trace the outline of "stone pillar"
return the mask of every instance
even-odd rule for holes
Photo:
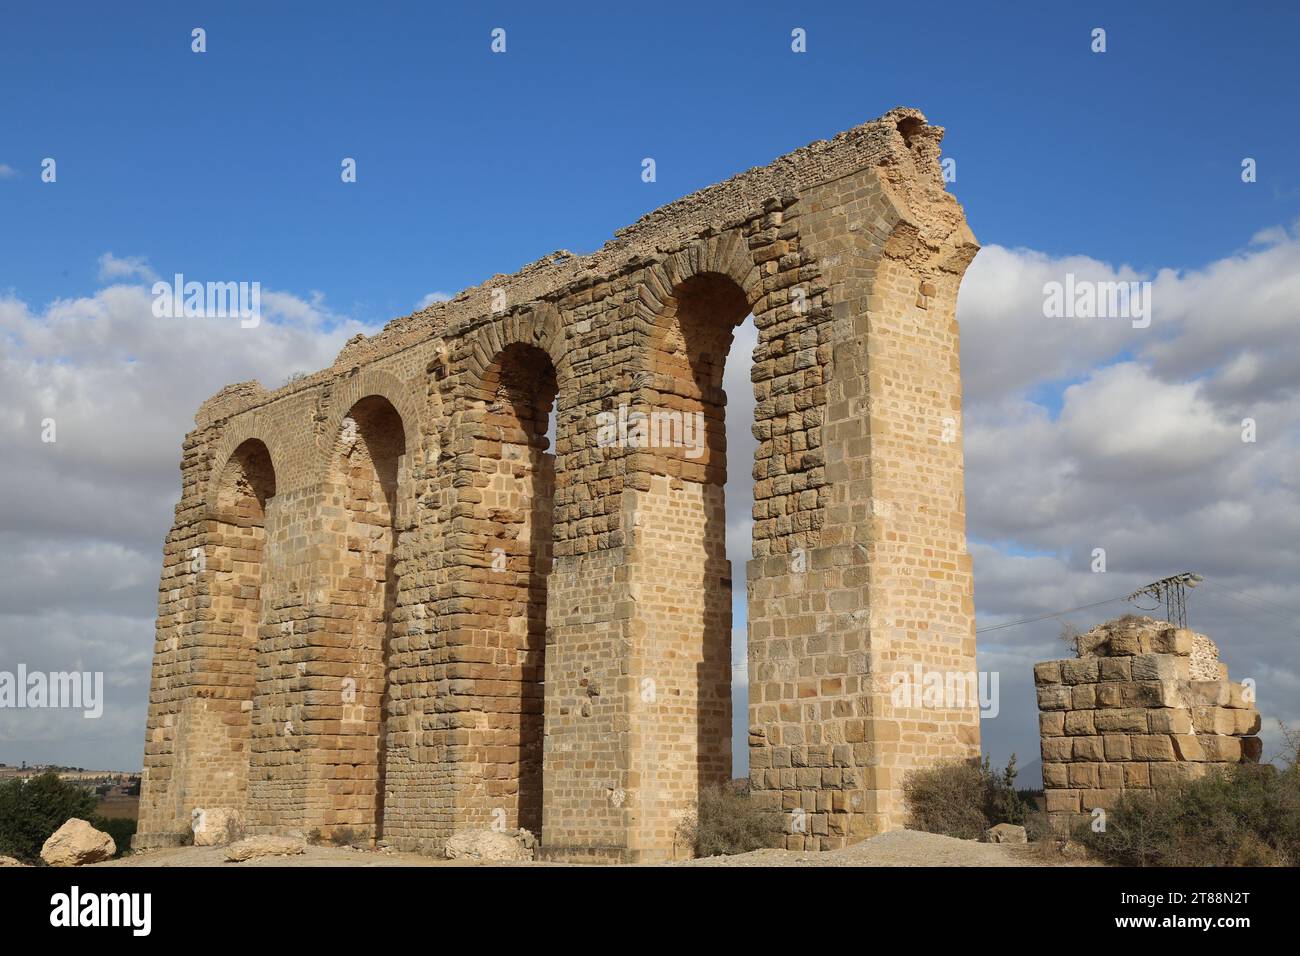
[[[799,507],[815,495],[819,512],[782,510],[775,515],[776,535],[764,541],[756,525],[756,556],[750,565],[750,712],[751,782],[758,797],[787,815],[788,848],[832,849],[905,824],[902,789],[907,772],[947,759],[970,759],[979,755],[978,705],[972,693],[934,703],[893,693],[901,676],[908,681],[918,668],[970,689],[976,685],[973,586],[965,535],[959,347],[955,308],[959,282],[977,247],[957,204],[944,190],[937,159],[942,130],[900,120],[896,165],[863,169],[802,192],[796,207],[803,270],[788,297],[807,311],[785,334],[765,336],[774,366],[819,370],[825,385],[813,394],[762,389],[822,447],[801,455],[810,472],[777,480],[784,483],[825,473],[818,489],[799,493]],[[759,454],[798,457],[797,438],[774,433]],[[756,488],[756,516],[763,514],[764,480]],[[756,368],[756,382],[770,373]]]
[[[1046,809],[1053,829],[1062,834],[1091,819],[1096,809],[1111,809],[1125,790],[1160,789],[1202,775],[1213,766],[1260,760],[1260,717],[1250,690],[1229,680],[1226,666],[1218,661],[1218,649],[1207,636],[1146,617],[1130,616],[1097,626],[1079,638],[1079,657],[1035,664]]]

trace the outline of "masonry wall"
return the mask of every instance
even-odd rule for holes
[[[888,700],[890,675],[910,664],[974,673],[973,605],[964,534],[955,290],[977,247],[937,168],[940,131],[914,110],[901,110],[657,210],[587,257],[559,253],[348,343],[332,367],[269,392],[254,382],[229,387],[204,404],[184,445],[181,502],[164,552],[139,845],[175,841],[197,805],[233,804],[254,831],[350,832],[408,849],[435,850],[458,828],[540,825],[542,854],[558,859],[656,860],[684,853],[679,831],[703,788],[730,778],[730,638],[733,571],[725,557],[726,468],[754,468],[754,559],[749,566],[751,781],[758,802],[788,813],[788,845],[825,849],[901,824],[899,793],[906,770],[979,750],[975,705],[896,711]],[[754,462],[727,462],[721,373],[736,325],[751,311],[760,335],[753,372],[759,449]],[[275,480],[261,529],[221,526],[220,478],[247,441],[264,445]],[[622,410],[702,420],[702,446],[602,440],[598,424]],[[555,408],[556,446],[549,449],[543,419]],[[195,548],[209,561],[201,573],[186,570]],[[349,451],[358,424],[364,453]]]
[[[1078,658],[1035,664],[1046,807],[1053,829],[1062,833],[1092,819],[1094,812],[1113,808],[1124,790],[1161,789],[1204,774],[1215,766],[1260,760],[1260,715],[1246,686],[1229,681],[1227,667],[1218,660],[1218,650],[1206,636],[1150,618],[1134,617],[1101,624],[1080,638]]]

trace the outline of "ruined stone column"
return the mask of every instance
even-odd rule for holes
[[[1037,688],[1046,810],[1053,829],[1064,834],[1099,811],[1113,808],[1123,791],[1168,788],[1203,774],[1216,765],[1258,761],[1261,753],[1260,718],[1251,689],[1229,680],[1227,666],[1218,661],[1218,648],[1207,636],[1146,617],[1130,616],[1096,626],[1078,639],[1079,658],[1037,663],[1033,669]]]

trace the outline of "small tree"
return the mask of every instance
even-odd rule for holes
[[[986,756],[979,762],[953,761],[910,773],[904,783],[904,797],[908,810],[908,828],[966,839],[978,839],[988,827],[1001,823],[1024,825],[1029,808],[1015,786],[1017,757],[1013,754],[1004,770],[992,770],[990,758]]]
[[[37,863],[42,846],[55,831],[73,817],[90,820],[95,812],[97,801],[91,792],[62,780],[55,773],[49,772],[24,781],[16,778],[0,786],[0,855],[8,855],[28,863]]]
[[[1059,635],[1059,639],[1068,646],[1073,656],[1078,657],[1080,653],[1079,643],[1082,633],[1077,626],[1070,622],[1066,621],[1062,621]]]

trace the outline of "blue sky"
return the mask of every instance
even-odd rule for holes
[[[1143,269],[1198,265],[1243,245],[1263,219],[1292,219],[1300,208],[1300,126],[1295,123],[1297,7],[1284,4],[1116,4],[880,5],[747,4],[568,5],[562,17],[535,5],[349,4],[135,4],[127,11],[96,3],[11,5],[0,33],[0,161],[19,172],[0,189],[0,285],[35,303],[93,290],[93,261],[105,250],[146,255],[160,272],[256,278],[269,287],[321,291],[335,307],[370,322],[405,312],[431,289],[453,291],[561,248],[589,251],[636,217],[672,199],[906,103],[949,129],[944,152],[957,160],[957,192],[981,241],[1093,256]],[[1261,182],[1246,190],[1238,180],[1242,156],[1257,158]],[[338,166],[345,155],[358,159],[358,183],[342,185]],[[38,166],[46,155],[58,160],[58,183],[41,184]],[[189,51],[193,26],[207,29],[208,53]],[[790,30],[807,29],[808,53],[790,52]],[[1090,53],[1090,30],[1107,29],[1107,53]],[[507,53],[491,54],[489,32],[507,30]],[[641,182],[640,161],[656,158],[658,182]]]
[[[960,295],[968,519],[980,627],[1098,601],[1191,566],[1237,595],[1197,592],[1191,622],[1218,640],[1235,677],[1256,676],[1266,716],[1300,720],[1300,585],[1300,162],[1299,7],[1280,3],[719,4],[577,5],[543,9],[531,4],[138,3],[125,10],[93,4],[14,4],[0,16],[0,427],[0,664],[107,670],[111,708],[94,729],[34,713],[0,719],[0,762],[33,759],[139,766],[160,552],[177,494],[179,444],[199,403],[226,383],[256,378],[273,388],[290,372],[328,366],[345,337],[559,249],[590,252],[646,211],[905,104],[948,129],[943,155],[956,160],[955,192],[983,246]],[[1029,665],[1064,652],[1053,620],[980,637],[980,668],[1002,670],[1003,715],[983,723],[984,744],[999,762],[1016,749],[1025,765],[1038,751]],[[177,272],[202,281],[259,281],[268,294],[256,333],[192,324],[159,327],[149,316],[148,283]],[[1042,285],[1065,275],[1153,279],[1155,320],[1149,329],[1043,320]],[[744,561],[746,369],[728,362],[732,464],[728,506],[732,561]],[[59,415],[59,446],[33,446],[36,422]],[[1237,424],[1247,415],[1260,420],[1260,443],[1243,446]],[[1082,627],[1129,608],[1123,605],[1069,619]],[[342,158],[357,159],[358,182],[340,182]],[[1091,573],[1089,555],[1106,547],[1108,573]],[[207,30],[207,53],[191,53],[192,28]],[[807,54],[790,51],[792,29],[807,30]],[[43,158],[57,160],[58,182],[41,182]],[[1240,181],[1244,157],[1257,161],[1258,182]],[[506,29],[506,54],[489,51],[495,27]],[[1095,27],[1106,29],[1106,53],[1090,52]],[[641,181],[643,158],[655,159],[657,182]]]

